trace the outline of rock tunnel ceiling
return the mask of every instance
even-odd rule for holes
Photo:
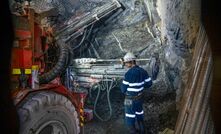
[[[98,53],[101,58],[117,58],[121,57],[128,51],[133,51],[137,56],[142,57],[150,56],[154,53],[159,51],[160,43],[156,35],[157,33],[159,37],[160,28],[158,24],[160,20],[156,13],[154,17],[154,22],[150,22],[149,20],[147,9],[147,4],[142,0],[130,0],[132,1],[124,0],[120,1],[125,8],[125,10],[118,13],[114,19],[105,21],[104,23],[101,23],[101,28],[95,29],[96,33],[91,41],[95,46]],[[78,17],[82,15],[91,11],[97,7],[98,7],[110,1],[104,0],[62,0],[47,1],[45,0],[37,0],[32,2],[33,7],[39,12],[45,10],[49,8],[55,7],[59,9],[60,16],[58,18],[57,23],[59,23],[59,19],[61,21],[66,20],[71,17],[73,18]],[[82,55],[78,55],[84,57],[88,56],[92,57],[96,57],[99,55],[95,55],[91,47],[86,51],[84,51]],[[102,51],[107,49],[112,51]],[[147,50],[152,50],[150,51],[147,54]],[[111,54],[115,51],[115,55]]]

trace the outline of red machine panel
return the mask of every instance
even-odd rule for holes
[[[31,37],[31,32],[30,31],[22,30],[17,30],[16,29],[15,34],[16,39],[20,40],[24,40],[32,38]]]
[[[31,68],[32,64],[32,50],[29,50],[17,48],[13,48],[12,53],[12,68]]]
[[[16,35],[15,33],[16,38],[15,39],[15,43],[12,50],[12,67],[15,68],[31,68],[32,64],[32,53],[31,38],[31,32],[26,30],[16,30]]]

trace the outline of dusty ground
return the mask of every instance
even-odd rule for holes
[[[177,116],[177,112],[175,108],[175,92],[164,94],[166,95],[161,95],[155,94],[149,91],[145,93],[144,109],[145,113],[145,123],[146,133],[149,134],[157,134],[158,132],[163,130],[168,127],[169,128],[174,129],[175,124]],[[85,134],[128,134],[127,129],[125,125],[124,124],[124,112],[123,101],[124,97],[121,93],[119,89],[120,88],[116,88],[112,90],[111,95],[111,99],[113,110],[113,114],[111,120],[107,121],[108,122],[103,122],[99,120],[95,117],[92,121],[86,123],[85,130]],[[101,100],[98,106],[98,110],[97,111],[103,116],[101,117],[106,117],[108,114],[108,109],[106,105],[106,100]]]

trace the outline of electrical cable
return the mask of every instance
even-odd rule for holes
[[[95,100],[94,109],[94,113],[97,118],[102,121],[106,121],[110,120],[110,117],[111,119],[113,113],[112,106],[110,99],[110,94],[111,90],[118,84],[113,85],[114,81],[114,79],[108,80],[107,76],[106,75],[106,79],[102,81],[101,80],[101,85],[99,82],[98,85],[98,90],[97,95]],[[103,118],[99,115],[98,114],[96,108],[97,110],[97,104],[100,97],[100,94],[103,87],[103,91],[105,89],[107,94],[107,98],[109,111],[109,116],[107,118]],[[111,82],[110,85],[109,87],[109,82]]]
[[[85,40],[85,38],[87,34],[87,28],[84,32],[84,34],[80,42],[77,46],[73,47],[73,50],[75,50],[81,46]]]

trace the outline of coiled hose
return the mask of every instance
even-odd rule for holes
[[[39,83],[41,84],[45,84],[51,81],[64,72],[68,66],[73,55],[72,51],[69,50],[75,50],[79,48],[83,43],[88,36],[90,36],[93,26],[94,25],[92,25],[88,33],[87,29],[86,31],[85,29],[84,34],[79,44],[73,48],[72,48],[60,40],[57,41],[59,49],[59,55],[58,62],[56,64],[50,71],[43,74],[39,76]]]
[[[68,46],[61,41],[58,41],[59,52],[59,56],[58,61],[56,64],[50,71],[43,74],[39,76],[39,83],[41,84],[45,84],[53,80],[54,79],[58,76],[62,74],[66,69],[68,65],[69,61],[70,51]]]

